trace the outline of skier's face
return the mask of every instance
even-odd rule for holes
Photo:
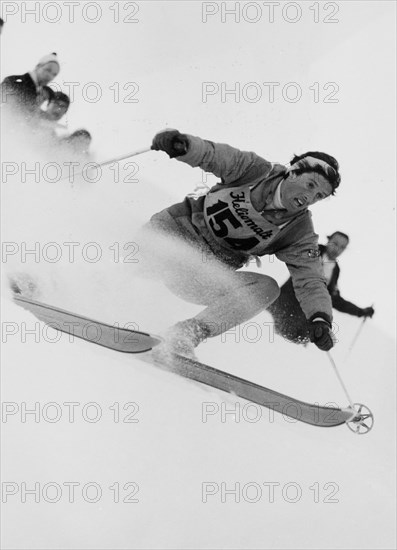
[[[281,184],[281,201],[284,207],[289,211],[297,211],[302,210],[319,201],[329,196],[332,192],[332,186],[324,176],[316,172],[307,172],[297,175],[292,170]]]
[[[64,101],[60,100],[55,100],[50,102],[46,111],[48,116],[51,120],[60,120],[67,111],[69,107],[69,104]]]
[[[345,250],[348,244],[348,240],[343,235],[335,234],[328,241],[326,248],[326,252],[329,259],[334,260]]]
[[[59,65],[54,62],[50,62],[43,65],[38,65],[36,68],[36,72],[38,83],[43,86],[46,85],[54,79],[58,75],[59,71]]]

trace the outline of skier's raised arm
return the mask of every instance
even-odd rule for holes
[[[221,178],[223,183],[227,184],[245,178],[251,181],[260,175],[265,178],[270,172],[273,165],[253,152],[245,152],[226,144],[215,143],[198,137],[186,134],[182,134],[176,130],[166,130],[159,133],[153,138],[152,149],[166,152],[169,156],[187,164],[193,167],[198,167]]]

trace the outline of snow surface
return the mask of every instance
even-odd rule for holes
[[[3,340],[2,401],[16,413],[3,416],[2,489],[18,487],[3,505],[2,547],[16,549],[262,548],[377,549],[395,548],[395,373],[393,239],[385,236],[393,234],[395,176],[391,160],[395,152],[392,123],[393,71],[377,61],[390,54],[394,3],[340,3],[340,25],[288,24],[279,20],[272,25],[200,23],[201,3],[141,3],[141,23],[132,27],[103,21],[91,26],[81,21],[74,24],[72,45],[69,24],[42,24],[40,36],[35,25],[11,20],[4,30],[3,75],[26,71],[46,51],[57,51],[64,62],[58,81],[101,82],[104,91],[114,82],[138,81],[142,92],[139,104],[113,103],[108,95],[95,105],[77,97],[68,116],[71,129],[85,125],[92,132],[98,161],[149,145],[155,131],[168,126],[254,151],[274,161],[287,162],[292,153],[314,148],[328,150],[340,160],[344,179],[337,196],[313,208],[314,223],[322,241],[336,228],[350,233],[352,244],[341,260],[341,294],[362,306],[375,302],[376,316],[365,324],[353,352],[347,353],[361,321],[335,311],[339,342],[332,353],[353,400],[368,405],[376,417],[372,433],[357,437],[345,427],[323,429],[301,424],[154,368],[133,356],[120,354],[80,341],[72,342],[40,324],[30,314],[13,304],[3,276]],[[194,315],[201,308],[183,302],[140,272],[140,263],[114,262],[114,243],[139,243],[139,227],[153,213],[180,199],[202,180],[202,173],[151,151],[134,159],[139,167],[137,183],[115,183],[109,171],[97,182],[21,182],[17,175],[2,187],[2,241],[9,243],[39,243],[40,261],[14,254],[3,263],[3,273],[27,272],[38,281],[43,301],[95,318],[159,333],[178,320]],[[326,355],[313,346],[297,347],[271,335],[270,316],[265,312],[235,331],[202,344],[197,354],[204,362],[308,402],[348,404]],[[311,103],[307,97],[298,103],[201,102],[201,82],[222,81],[338,82],[342,91],[339,104]],[[49,481],[63,488],[59,501],[54,503],[54,485],[45,496],[22,498],[23,483],[30,489],[37,482],[41,491]],[[286,267],[265,257],[261,271],[283,282],[287,276]],[[100,485],[103,494],[96,504],[83,499],[82,487],[90,482]],[[94,241],[103,253],[99,261],[91,264],[82,257],[83,246]],[[60,243],[63,256],[54,264],[42,257],[47,243]],[[114,502],[114,483],[120,483],[121,501],[138,485],[137,502]],[[21,33],[36,38],[29,54],[17,47]],[[38,402],[40,421],[22,415],[23,402],[30,409]],[[27,146],[23,159],[28,162],[49,160]],[[66,482],[79,482],[73,503],[68,501]],[[75,261],[68,261],[66,242],[77,242]],[[77,402],[74,423],[68,420],[67,402]],[[94,403],[103,416],[96,422],[89,422],[96,410],[86,404]],[[57,403],[62,415],[58,422],[50,422],[57,409],[47,403]],[[7,148],[5,160],[22,161]],[[115,402],[120,406],[120,422],[114,422]],[[383,194],[374,198],[373,188],[381,186]],[[129,412],[137,422],[123,422]],[[270,498],[269,483],[274,483],[274,498]],[[25,333],[34,328],[39,336]]]

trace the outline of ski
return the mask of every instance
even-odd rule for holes
[[[204,364],[198,361],[175,354],[162,356],[158,353],[154,354],[151,350],[161,342],[161,338],[142,332],[113,326],[15,294],[14,301],[19,305],[26,309],[46,324],[55,329],[77,337],[88,342],[103,346],[116,351],[127,353],[143,354],[140,358],[146,362],[162,369],[186,378],[234,395],[238,397],[267,408],[295,420],[321,427],[331,427],[360,422],[361,418],[350,407],[342,408],[322,406],[301,401],[252,382]]]
[[[141,358],[146,361],[175,374],[223,391],[272,410],[292,419],[316,426],[323,427],[334,427],[356,420],[357,413],[349,407],[343,408],[331,407],[308,403],[291,397],[242,378],[217,369],[195,360],[177,354],[173,354],[162,359],[150,352]]]
[[[141,353],[149,351],[155,346],[161,342],[160,338],[143,332],[120,327],[116,325],[111,325],[82,316],[38,301],[15,294],[14,301],[49,326],[55,329],[86,341],[117,351],[127,353]]]

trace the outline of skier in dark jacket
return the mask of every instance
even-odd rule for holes
[[[15,75],[6,77],[1,85],[1,99],[3,106],[11,108],[13,112],[21,115],[27,122],[31,121],[33,117],[39,113],[39,109],[43,102],[52,99],[54,92],[47,86],[57,75],[60,69],[60,65],[56,53],[52,53],[41,58],[35,68],[31,71],[22,75]]]
[[[220,183],[211,188],[207,195],[196,199],[188,196],[182,203],[176,204],[154,215],[146,228],[171,237],[157,252],[163,256],[157,268],[161,277],[170,290],[188,301],[206,306],[196,317],[178,323],[167,332],[166,339],[169,350],[192,356],[194,348],[206,338],[216,336],[248,320],[268,307],[278,296],[280,290],[276,281],[267,275],[237,270],[245,265],[251,258],[273,253],[288,266],[293,281],[294,289],[310,328],[310,339],[323,351],[329,350],[333,345],[331,300],[327,290],[318,248],[318,237],[314,231],[308,207],[334,193],[340,182],[337,161],[332,156],[318,152],[309,152],[293,158],[289,166],[273,164],[252,152],[244,152],[225,144],[215,143],[170,129],[155,135],[151,149],[167,152],[170,157],[212,173],[221,178]],[[183,253],[172,255],[172,238],[182,241],[201,251],[206,259],[192,264]],[[156,258],[156,250],[149,255]]]
[[[281,287],[279,298],[269,306],[268,310],[272,315],[274,319],[275,327],[276,332],[291,342],[304,344],[310,341],[310,327],[295,295],[291,278]],[[372,317],[374,313],[373,307],[361,308],[346,300],[341,296],[337,285],[340,274],[340,269],[336,260],[346,248],[349,242],[349,237],[344,233],[340,231],[336,231],[329,236],[327,244],[319,246],[324,272],[332,302],[332,307],[338,311],[359,317]]]

